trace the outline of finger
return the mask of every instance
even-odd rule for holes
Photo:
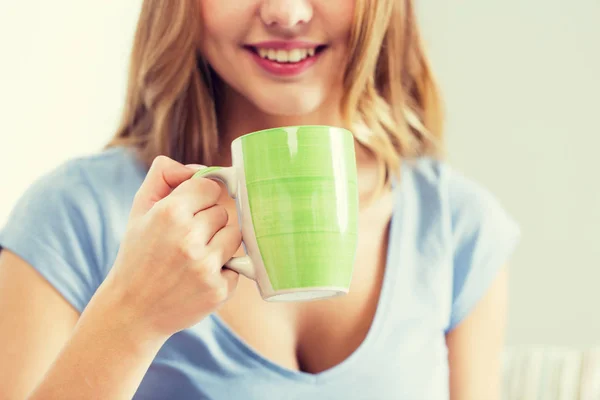
[[[215,205],[198,213],[194,216],[193,223],[193,231],[196,241],[203,245],[207,245],[217,232],[227,225],[229,217],[226,208],[220,205]]]
[[[218,183],[212,180],[204,178],[193,178],[181,183],[178,187],[174,189],[168,197],[161,201],[166,203],[175,202],[179,208],[188,213],[190,217],[199,212],[209,208],[215,205],[221,196],[222,190]]]
[[[211,259],[214,261],[211,267],[216,271],[222,268],[225,263],[231,259],[241,244],[241,233],[238,227],[234,225],[227,225],[216,232],[212,238],[208,243],[206,247],[207,252],[212,255]]]
[[[221,269],[221,276],[224,282],[223,282],[227,287],[227,292],[228,292],[230,296],[235,290],[239,281],[239,274],[236,272],[232,270],[225,267]]]
[[[171,193],[173,189],[177,187],[183,182],[189,179],[199,168],[187,167],[180,163],[165,156],[157,156],[154,160],[141,186],[135,196],[132,208],[131,213],[135,215],[141,215],[146,213],[155,203],[164,198]]]

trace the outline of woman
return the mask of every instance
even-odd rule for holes
[[[348,1],[344,0],[184,0],[174,1],[144,0],[135,40],[123,123],[107,149],[95,155],[72,160],[36,182],[18,203],[1,235],[0,292],[1,398],[62,399],[275,399],[498,399],[506,304],[506,262],[518,238],[518,228],[491,195],[438,160],[442,147],[439,97],[419,38],[411,0]],[[355,134],[360,196],[359,245],[350,294],[339,298],[305,303],[269,303],[261,300],[254,283],[221,266],[241,249],[234,204],[218,184],[206,179],[189,179],[199,165],[229,165],[229,143],[239,135],[265,128],[301,124],[346,126]]]

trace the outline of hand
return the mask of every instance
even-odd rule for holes
[[[228,216],[226,209],[217,203],[222,189],[215,181],[202,178],[190,179],[198,168],[186,166],[161,155],[155,159],[143,183],[134,199],[126,231],[114,265],[105,283],[103,290],[118,298],[119,308],[127,311],[128,318],[142,325],[147,334],[166,337],[195,324],[216,309],[229,298],[238,281],[238,273],[222,267],[234,254],[241,244],[241,235],[237,226],[227,226]]]

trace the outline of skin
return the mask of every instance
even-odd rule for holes
[[[188,180],[196,170],[162,156],[156,159],[136,196],[115,266],[81,315],[26,262],[7,250],[0,253],[0,355],[0,399],[130,399],[160,347],[172,334],[192,326],[214,311],[256,351],[284,367],[315,373],[331,368],[349,356],[364,339],[372,321],[381,286],[387,247],[387,231],[392,211],[392,198],[389,192],[359,212],[359,248],[350,295],[315,303],[268,303],[261,300],[253,283],[220,266],[241,249],[234,204],[220,185],[206,179]],[[235,9],[220,0],[201,0],[203,14],[212,16],[206,24],[201,51],[228,85],[220,134],[231,140],[243,133],[274,126],[301,124],[340,125],[339,103],[342,90],[338,69],[348,51],[344,43],[351,26],[352,7],[346,0],[237,0]],[[505,325],[507,277],[505,268],[471,314],[447,336],[449,355],[451,400],[499,399],[501,352]],[[291,38],[309,40],[330,46],[318,65],[303,76],[283,79],[271,77],[251,62],[241,45],[263,40]],[[365,199],[375,187],[377,174],[374,160],[358,149],[357,156],[360,198]],[[326,320],[329,329],[317,333],[311,328]],[[271,326],[270,330],[255,330],[254,326]],[[229,164],[227,153],[220,164]]]

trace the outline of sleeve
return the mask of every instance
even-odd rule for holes
[[[102,280],[99,267],[102,261],[102,225],[99,208],[91,189],[77,167],[72,162],[65,164],[34,182],[25,192],[17,202],[0,234],[0,250],[7,249],[22,258],[36,270],[71,304],[81,313]]]
[[[453,262],[453,294],[450,319],[446,332],[450,331],[460,323],[473,309],[487,291],[503,265],[505,265],[515,249],[521,235],[519,227],[494,196],[487,190],[457,173],[453,173],[448,179],[448,193],[451,215],[452,237],[454,253]]]

